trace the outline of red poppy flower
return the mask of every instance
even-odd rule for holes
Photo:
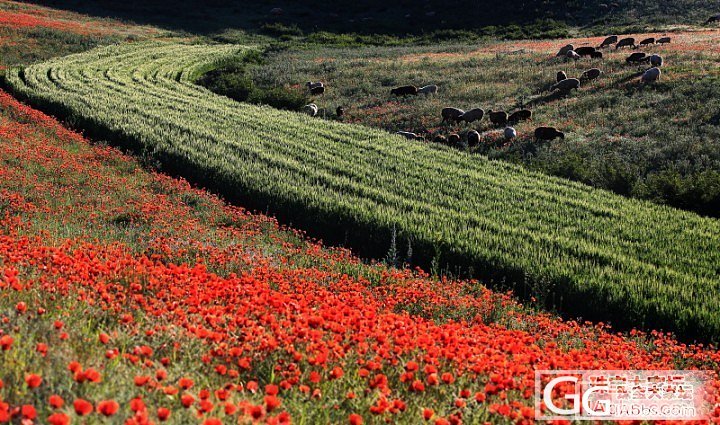
[[[40,386],[42,382],[42,377],[36,374],[29,374],[25,377],[25,381],[28,387],[32,389]]]
[[[264,399],[265,405],[267,412],[271,412],[277,408],[281,405],[281,400],[277,397],[273,395],[268,395],[270,396],[265,396]]]
[[[116,401],[112,400],[106,400],[100,401],[97,405],[97,411],[103,415],[107,417],[114,415],[119,409],[119,405]]]
[[[424,408],[423,411],[423,417],[426,421],[431,419],[434,415],[434,410],[429,408]]]
[[[361,416],[357,414],[350,414],[349,417],[349,424],[352,425],[361,425],[363,424],[363,420]]]
[[[221,420],[220,420],[216,418],[207,418],[203,423],[203,425],[223,425]]]
[[[1,336],[0,337],[0,347],[3,351],[7,351],[11,348],[14,341],[13,338],[8,335],[3,335]]]
[[[53,408],[57,409],[61,408],[64,404],[64,400],[58,395],[51,395],[49,398],[49,403]]]
[[[16,305],[16,311],[21,314],[26,312],[27,310],[27,304],[24,302],[18,302]]]
[[[169,419],[171,412],[168,408],[161,407],[157,409],[157,414],[159,421],[163,422]]]
[[[141,387],[145,385],[149,382],[150,378],[151,377],[145,376],[136,376],[134,379],[134,383],[136,386]]]
[[[193,404],[195,400],[193,396],[188,394],[185,394],[181,396],[181,403],[183,407],[188,408]]]
[[[47,418],[47,420],[48,424],[53,425],[69,425],[70,423],[70,419],[66,414],[62,413],[55,413],[51,415]]]
[[[184,377],[178,380],[178,384],[183,390],[187,390],[193,387],[194,383],[192,379]]]
[[[86,400],[82,399],[76,399],[73,404],[74,410],[79,416],[83,416],[87,415],[93,411],[93,407],[92,403]]]
[[[21,415],[26,419],[33,420],[37,417],[37,413],[35,407],[31,405],[23,405],[21,408]]]
[[[109,335],[105,333],[101,333],[100,335],[99,333],[99,340],[102,344],[106,344],[110,341],[110,337]]]

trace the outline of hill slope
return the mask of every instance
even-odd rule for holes
[[[569,27],[590,26],[620,26],[671,25],[704,22],[710,14],[720,13],[720,6],[717,1],[692,0],[593,0],[587,1],[531,0],[507,2],[484,0],[436,0],[387,2],[378,0],[362,1],[341,0],[330,3],[318,0],[294,1],[283,0],[267,1],[253,0],[249,1],[149,0],[145,1],[133,0],[120,2],[107,0],[89,2],[76,0],[44,0],[39,3],[59,8],[68,9],[99,16],[112,16],[194,32],[213,33],[233,28],[255,33],[268,24],[280,24],[307,32],[324,31],[343,33],[354,32],[364,34],[416,34],[448,29],[475,31],[482,31],[485,26],[525,25],[540,20],[552,20]],[[270,12],[277,7],[283,10],[277,15]]]
[[[623,318],[623,324],[646,325],[678,331],[685,336],[717,339],[720,334],[719,302],[717,295],[720,256],[720,222],[691,214],[627,199],[575,183],[526,171],[518,167],[407,141],[378,130],[313,119],[303,115],[237,103],[215,95],[188,82],[204,70],[237,51],[237,47],[163,44],[133,44],[100,49],[15,71],[8,78],[14,89],[47,109],[72,118],[97,137],[115,139],[155,157],[164,167],[210,186],[249,206],[278,213],[284,220],[319,230],[333,241],[346,240],[375,258],[381,256],[398,233],[396,250],[410,240],[414,260],[420,263],[445,262],[472,267],[475,274],[506,279],[522,294],[541,296],[566,311],[586,317]]]

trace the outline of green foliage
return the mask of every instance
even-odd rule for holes
[[[257,86],[246,72],[247,64],[262,64],[264,60],[260,52],[255,50],[249,50],[238,58],[221,62],[220,66],[202,75],[196,82],[201,85],[216,93],[230,98],[237,101],[271,106],[279,109],[292,110],[298,110],[310,102],[305,90],[299,88],[273,87]]]
[[[283,86],[312,79],[326,82],[328,89],[323,99],[326,105],[344,105],[349,120],[393,132],[403,130],[429,135],[474,129],[482,133],[483,143],[472,152],[516,163],[554,175],[576,180],[625,195],[647,199],[708,215],[720,216],[717,187],[709,176],[720,172],[720,82],[717,69],[717,55],[677,44],[708,41],[688,34],[673,34],[675,45],[647,47],[648,52],[661,54],[665,60],[662,82],[649,87],[638,85],[639,67],[626,65],[624,60],[628,53],[606,49],[604,60],[569,62],[553,58],[554,52],[565,41],[505,42],[481,40],[471,43],[418,46],[339,48],[320,47],[267,52],[265,65],[249,67],[254,79],[267,86]],[[524,106],[533,110],[533,120],[515,125],[520,138],[512,145],[498,143],[497,131],[486,120],[465,126],[442,126],[438,111],[447,106],[514,111]],[[548,89],[559,70],[576,77],[593,66],[606,72],[599,80],[583,84],[581,90],[568,97],[548,96]],[[389,94],[390,86],[438,84],[440,92],[435,96],[421,96],[399,100]],[[541,125],[556,126],[568,134],[567,141],[536,145],[532,136],[534,128]]]
[[[164,169],[208,186],[252,208],[269,209],[282,220],[310,230],[331,242],[347,240],[361,252],[379,259],[386,254],[395,228],[397,246],[412,238],[413,257],[421,265],[433,262],[474,268],[475,274],[521,287],[549,287],[558,309],[590,319],[608,319],[619,325],[640,325],[677,331],[685,337],[720,338],[720,300],[717,296],[720,255],[720,222],[697,215],[626,198],[580,184],[525,170],[517,166],[404,139],[379,130],[318,119],[305,115],[234,102],[196,86],[188,79],[200,68],[235,53],[238,47],[140,43],[104,48],[28,67],[23,74],[16,69],[7,78],[17,94],[58,115],[74,117],[90,135],[115,141],[135,150],[150,147]]]

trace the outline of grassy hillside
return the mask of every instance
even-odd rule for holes
[[[614,26],[621,28],[642,28],[648,26],[702,23],[709,15],[720,13],[720,7],[717,3],[700,0],[591,0],[587,1],[531,0],[516,2],[500,2],[485,0],[434,0],[389,2],[376,0],[358,2],[346,0],[331,2],[308,0],[300,2],[285,0],[266,1],[256,0],[245,1],[155,0],[130,0],[121,2],[104,0],[90,2],[78,0],[43,0],[38,2],[59,8],[79,11],[98,16],[110,16],[182,30],[207,34],[222,33],[229,29],[241,30],[247,33],[259,33],[290,36],[307,35],[320,32],[399,35],[428,33],[446,30],[463,30],[478,34],[499,34],[506,37],[544,36],[559,35],[573,27],[607,28]],[[283,10],[278,15],[270,12],[277,8]]]
[[[627,199],[585,186],[449,149],[410,142],[379,130],[309,118],[303,115],[233,102],[193,85],[190,81],[216,62],[237,52],[237,46],[134,44],[96,50],[11,72],[8,80],[13,89],[36,104],[72,120],[97,137],[119,141],[160,162],[162,168],[185,175],[251,207],[275,212],[284,220],[318,232],[336,242],[344,240],[376,259],[390,249],[395,259],[412,250],[412,261],[425,265],[450,263],[469,267],[474,274],[506,280],[522,295],[533,295],[572,314],[605,319],[622,318],[622,324],[644,325],[678,331],[685,336],[716,340],[720,334],[717,297],[720,232],[719,222],[687,213]]]
[[[720,214],[720,129],[719,109],[720,53],[717,47],[720,30],[705,30],[635,34],[636,39],[666,35],[673,37],[673,44],[643,48],[646,53],[662,55],[665,61],[661,82],[650,87],[640,87],[638,76],[645,67],[625,64],[629,51],[604,50],[605,59],[574,62],[553,58],[558,49],[567,43],[598,46],[602,38],[578,38],[550,41],[489,42],[425,47],[385,47],[334,49],[327,48],[293,49],[268,54],[266,63],[250,74],[257,84],[269,87],[297,87],[308,81],[323,81],[328,85],[326,94],[313,100],[333,118],[337,105],[344,105],[346,112],[345,121],[382,128],[393,132],[399,130],[418,132],[432,139],[433,135],[475,129],[481,133],[483,142],[471,151],[524,165],[532,169],[577,180],[627,196],[643,198],[714,216]],[[534,120],[516,125],[520,137],[515,143],[507,144],[487,120],[469,125],[443,127],[439,111],[446,106],[514,111],[524,106],[533,110]],[[550,96],[548,90],[560,70],[575,78],[594,66],[606,72],[599,80],[583,84],[580,90],[567,97]],[[439,84],[439,95],[399,99],[389,94],[392,87],[405,84]],[[567,134],[566,140],[545,144],[534,143],[532,135],[534,128],[542,125],[556,126]]]
[[[718,350],[678,343],[662,334],[621,336],[602,327],[562,321],[545,314],[528,314],[507,296],[488,292],[479,282],[438,280],[411,271],[365,265],[346,251],[328,250],[264,216],[249,214],[185,183],[147,170],[135,159],[89,141],[0,91],[0,359],[0,422],[56,424],[158,423],[219,425],[249,422],[327,424],[363,420],[363,424],[419,424],[427,417],[439,425],[460,418],[467,424],[513,424],[533,416],[534,367],[575,369],[596,368],[698,369],[717,370],[720,362]]]

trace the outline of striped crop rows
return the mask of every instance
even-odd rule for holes
[[[150,153],[168,169],[222,191],[223,195],[263,209],[270,204],[270,211],[295,224],[311,226],[339,240],[348,240],[368,252],[387,252],[394,228],[400,241],[412,241],[413,257],[421,262],[440,257],[441,261],[471,267],[478,276],[503,278],[524,293],[548,293],[554,304],[571,313],[623,323],[661,327],[692,337],[717,340],[720,336],[720,222],[688,213],[625,198],[579,184],[523,170],[515,166],[402,139],[379,130],[312,118],[301,114],[238,103],[216,95],[191,83],[200,73],[239,51],[239,46],[138,43],[103,48],[8,72],[7,82],[14,92],[37,106],[79,122],[90,134],[109,137]]]

